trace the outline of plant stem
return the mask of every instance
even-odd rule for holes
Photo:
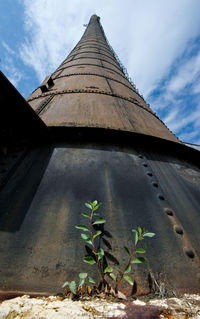
[[[130,256],[129,260],[122,273],[119,279],[116,283],[115,288],[116,292],[118,289],[118,287],[122,280],[124,276],[126,269],[130,266],[131,262],[131,260],[132,260],[136,250],[137,244],[134,244],[134,247],[131,255]]]
[[[102,279],[102,280],[106,286],[106,280],[105,280],[103,272],[102,272],[100,264],[97,253],[94,242],[93,233],[93,227],[92,223],[93,213],[93,208],[92,211],[90,219],[90,233],[92,244],[93,251],[95,255],[96,262],[98,269],[99,274]]]

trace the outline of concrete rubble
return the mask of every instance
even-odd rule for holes
[[[102,299],[90,299],[82,301],[73,301],[69,299],[60,300],[62,299],[56,296],[32,298],[30,296],[26,295],[1,302],[0,305],[0,319],[21,319],[19,318],[30,319],[34,318],[43,319],[68,319],[66,318],[75,319],[82,318],[86,319],[95,318],[97,319],[102,318],[137,318],[137,313],[144,314],[143,318],[180,319],[200,319],[200,295],[193,295],[185,294],[179,298],[157,299],[149,299],[145,298],[141,299],[115,302]],[[152,316],[148,315],[149,309],[153,309],[157,309],[157,313]],[[138,312],[134,312],[136,308]]]

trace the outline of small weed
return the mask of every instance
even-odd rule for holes
[[[116,277],[113,272],[113,268],[111,267],[106,267],[106,269],[104,269],[104,273],[109,273],[110,276],[115,283],[115,291],[118,291],[118,288],[120,284],[123,279],[127,281],[130,285],[133,285],[133,281],[131,277],[127,274],[131,272],[132,268],[132,264],[138,264],[142,263],[146,261],[146,257],[135,257],[136,254],[145,254],[146,252],[147,251],[142,248],[137,248],[139,241],[143,240],[146,238],[151,238],[155,236],[155,234],[151,232],[147,232],[144,228],[144,230],[139,226],[138,225],[138,230],[134,229],[132,229],[132,231],[134,235],[134,242],[131,252],[127,246],[123,246],[126,253],[129,257],[128,256],[128,261],[126,265],[122,271],[117,265],[116,270],[118,271],[118,275]]]
[[[112,267],[108,266],[104,269],[102,269],[101,260],[104,256],[104,251],[101,247],[97,249],[97,239],[102,233],[101,229],[97,229],[98,225],[107,223],[105,219],[99,217],[99,212],[97,212],[102,203],[101,203],[96,200],[92,202],[88,201],[85,205],[89,210],[89,212],[82,212],[82,216],[88,219],[88,225],[79,224],[79,225],[74,226],[78,229],[83,231],[85,233],[81,233],[81,237],[85,242],[87,244],[91,245],[92,249],[92,255],[85,256],[83,259],[84,262],[91,265],[96,264],[100,279],[101,282],[103,282],[105,290],[113,292],[115,296],[119,296],[119,292],[118,290],[119,286],[123,280],[127,281],[130,285],[133,285],[133,281],[129,274],[131,273],[133,264],[139,264],[145,262],[147,258],[139,256],[142,254],[146,254],[146,250],[142,248],[138,248],[138,243],[143,240],[147,238],[151,238],[155,236],[155,234],[147,231],[139,226],[137,229],[132,229],[133,235],[133,244],[130,250],[127,246],[124,246],[124,251],[128,256],[128,260],[124,268],[122,269],[117,265],[114,270]],[[75,281],[68,282],[67,280],[62,287],[68,286],[70,290],[73,294],[77,294],[81,287],[87,282],[95,285],[95,281],[85,273],[79,273],[79,279],[80,277],[78,288],[76,285]],[[108,283],[105,278],[106,276],[110,277],[114,282],[114,289],[110,287]]]

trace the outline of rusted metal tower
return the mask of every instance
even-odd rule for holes
[[[182,144],[149,107],[129,80],[125,71],[108,42],[98,17],[93,15],[81,39],[66,59],[30,96],[26,102],[5,78],[1,74],[2,103],[6,106],[3,111],[1,151],[0,240],[0,288],[3,294],[10,291],[58,292],[63,282],[68,278],[78,278],[78,272],[89,269],[79,258],[89,251],[83,247],[79,232],[73,227],[81,221],[80,213],[85,201],[96,199],[103,202],[102,211],[107,221],[100,243],[105,251],[105,262],[112,264],[124,263],[123,245],[129,246],[132,237],[131,229],[139,225],[156,233],[148,248],[149,256],[148,267],[141,265],[135,268],[134,277],[135,283],[132,289],[138,294],[150,292],[155,283],[169,291],[198,291],[200,284],[200,253],[199,236],[200,214],[200,189],[199,152]],[[97,270],[91,266],[94,278]]]

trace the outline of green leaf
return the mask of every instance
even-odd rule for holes
[[[93,201],[92,205],[93,203],[93,207],[95,207],[98,203],[98,201],[96,200],[94,201]]]
[[[98,255],[98,260],[100,260],[104,255],[104,250],[101,248],[100,248],[97,253]]]
[[[86,273],[79,273],[79,277],[82,279],[85,279],[86,278],[88,274]]]
[[[70,289],[72,293],[76,294],[76,285],[75,281],[71,281],[69,284],[69,289]]]
[[[110,273],[110,277],[116,282],[117,281],[116,276],[112,273]]]
[[[82,216],[89,218],[90,218],[90,215],[88,213],[84,212],[80,213],[82,214]]]
[[[124,279],[131,285],[133,285],[133,282],[130,276],[124,276]]]
[[[83,260],[85,262],[91,264],[95,264],[96,262],[92,256],[86,256],[88,257],[84,257]]]
[[[130,255],[130,252],[127,246],[124,246],[124,248],[128,255]]]
[[[94,285],[95,281],[90,277],[88,277],[88,281],[89,283],[93,283]]]
[[[146,251],[142,248],[140,248],[136,250],[135,253],[146,253]]]
[[[142,229],[139,225],[138,227],[138,231],[141,236],[142,233]]]
[[[143,257],[138,257],[134,258],[131,262],[132,263],[142,263],[146,261],[147,260]]]
[[[89,235],[85,234],[81,234],[82,239],[85,240],[89,240],[90,239]]]
[[[135,245],[137,245],[138,239],[138,234],[137,230],[133,229],[132,228],[132,232],[134,233],[134,241]]]
[[[126,269],[124,273],[126,274],[130,272],[131,270],[131,265],[129,265]]]
[[[62,289],[63,288],[69,285],[69,282],[67,281],[63,283],[65,284],[62,285]]]
[[[93,209],[94,206],[92,202],[90,201],[87,202],[92,206]]]
[[[106,220],[104,219],[97,219],[93,224],[93,225],[98,224],[102,224],[106,222]]]
[[[92,242],[89,236],[85,234],[81,234],[82,239],[86,241],[87,242],[85,243],[92,244]]]
[[[147,237],[151,238],[155,236],[155,233],[149,232],[144,234],[143,233],[143,237]]]
[[[109,271],[109,273],[113,271],[113,268],[109,266],[108,266],[104,269],[104,273],[108,273]]]
[[[92,210],[92,205],[88,203],[85,203],[85,206],[90,209]]]
[[[79,284],[79,286],[83,286],[85,282],[85,279],[80,279]]]
[[[84,231],[89,231],[89,228],[87,226],[83,225],[76,225],[75,228],[80,229]]]
[[[103,232],[99,230],[98,229],[97,233],[92,237],[95,238],[101,234]]]
[[[94,207],[93,211],[97,210],[102,204],[101,201],[99,204]]]

